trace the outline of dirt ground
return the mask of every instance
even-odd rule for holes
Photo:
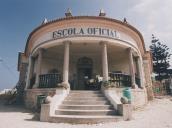
[[[34,113],[33,113],[21,106],[4,106],[2,102],[0,104],[0,128],[101,128],[151,128],[172,128],[172,97],[168,96],[163,97],[155,98],[153,102],[149,102],[147,106],[141,109],[134,111],[133,115],[133,119],[130,121],[123,121],[112,123],[99,124],[89,125],[85,124],[79,125],[66,124],[62,123],[57,123],[59,124],[53,123],[41,122],[37,120],[34,116]]]

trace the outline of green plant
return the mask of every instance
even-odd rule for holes
[[[67,83],[59,83],[57,86],[57,88],[61,88],[68,89],[69,88],[69,84]]]
[[[105,81],[102,83],[105,88],[111,88],[115,87],[115,84],[110,81]]]
[[[11,90],[5,93],[1,94],[0,95],[0,100],[6,101],[5,102],[5,104],[12,104],[16,102],[16,98],[17,94],[16,90]]]
[[[168,71],[169,73],[168,69],[169,70],[168,68],[170,67],[170,56],[172,55],[169,51],[169,47],[166,45],[165,45],[158,40],[160,39],[157,39],[153,34],[152,37],[152,41],[150,47],[150,51],[152,52],[153,64],[153,70],[156,75],[155,74],[155,79],[159,81],[163,81],[161,80],[168,78],[169,76]]]

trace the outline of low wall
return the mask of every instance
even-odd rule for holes
[[[147,92],[145,88],[143,89],[138,88],[136,89],[131,89],[131,103],[134,109],[136,109],[142,107],[146,105],[148,101],[147,94]],[[116,107],[120,105],[120,98],[123,97],[123,92],[124,88],[108,88],[110,89],[106,89],[103,91],[106,97],[110,100],[113,105],[116,110],[118,108]],[[114,101],[116,102],[113,102]]]
[[[37,104],[37,96],[40,95],[47,95],[51,92],[56,92],[56,89],[54,88],[50,88],[46,89],[27,89],[25,92],[25,104],[27,108],[32,108],[30,109],[36,108]],[[141,107],[142,107],[147,104],[147,94],[145,89],[131,89],[132,96],[132,100],[131,102],[134,108],[135,109]],[[116,93],[120,100],[120,98],[121,98],[123,94],[122,95],[123,88],[116,88],[112,90],[110,88],[110,92],[115,94]],[[113,105],[116,107],[118,106]]]
[[[25,106],[30,109],[36,109],[37,105],[37,96],[40,95],[47,95],[51,92],[55,93],[56,92],[56,88],[50,88],[44,89],[46,88],[42,89],[34,88],[36,89],[29,89],[25,90]]]
[[[59,105],[61,105],[61,104],[66,97],[69,93],[69,92],[68,88],[66,91],[66,89],[62,89],[58,88],[60,89],[56,89],[56,94],[52,97],[51,98],[50,102],[47,104],[42,104],[41,106],[40,121],[47,122],[51,122],[51,117],[54,117],[55,116],[55,112]]]
[[[106,97],[111,103],[116,110],[118,110],[118,107],[123,104],[121,103],[119,95],[117,95],[115,88],[107,89],[106,90],[103,86],[101,87],[102,91]]]
[[[131,104],[133,105],[134,109],[136,109],[142,107],[146,105],[148,101],[147,98],[147,94],[146,89],[142,89],[138,88],[139,89],[131,89],[131,93],[132,97],[131,96],[132,100],[131,98]],[[116,88],[115,90],[118,96],[121,97],[123,96],[123,89],[121,88]]]

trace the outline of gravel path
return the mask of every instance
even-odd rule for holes
[[[133,120],[129,121],[122,121],[114,123],[97,124],[91,125],[81,124],[83,125],[76,125],[59,123],[59,124],[43,122],[36,121],[33,117],[33,113],[21,107],[13,106],[3,106],[1,102],[0,107],[0,128],[101,128],[150,128],[172,128],[172,97],[163,97],[160,99],[156,99],[148,104],[144,109],[140,109],[135,111],[133,115]]]

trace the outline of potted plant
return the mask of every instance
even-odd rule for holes
[[[57,89],[58,88],[68,89],[69,87],[69,83],[66,83],[62,82],[64,83],[60,83],[57,85]]]
[[[106,88],[112,88],[116,87],[114,83],[110,81],[105,81],[101,84]]]

